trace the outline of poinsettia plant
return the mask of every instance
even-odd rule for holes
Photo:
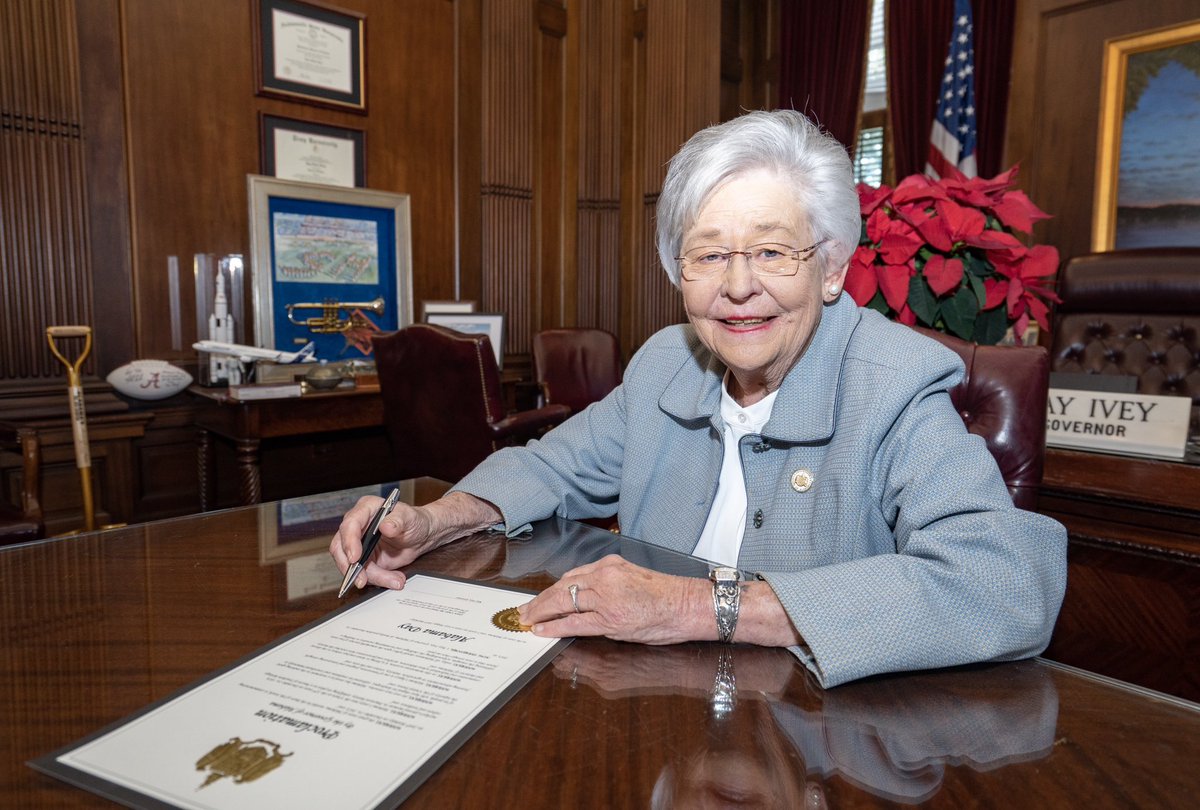
[[[1017,166],[991,179],[969,178],[957,171],[938,181],[921,174],[907,177],[894,188],[858,185],[863,227],[860,243],[852,259],[844,288],[860,306],[868,306],[904,323],[929,326],[981,344],[1000,343],[1010,327],[1017,340],[1022,339],[1032,320],[1047,329],[1048,303],[1060,301],[1052,290],[1060,256],[1054,246],[1025,246],[1013,232],[1029,233],[1036,221],[1048,218],[1023,192],[1014,188]]]

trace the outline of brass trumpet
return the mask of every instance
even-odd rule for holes
[[[312,302],[290,303],[286,305],[287,319],[293,324],[305,327],[314,334],[329,334],[345,332],[353,328],[370,327],[370,322],[361,314],[360,310],[366,310],[378,315],[385,314],[385,301],[383,297],[379,297],[369,302],[340,302],[333,298],[319,303]],[[320,309],[322,314],[302,319],[295,318],[294,311],[298,309]]]

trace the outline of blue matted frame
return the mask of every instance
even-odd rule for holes
[[[296,182],[250,174],[247,181],[251,229],[251,271],[256,345],[291,352],[313,339],[318,357],[332,361],[360,356],[341,333],[317,334],[288,320],[287,305],[318,304],[331,300],[363,306],[349,308],[362,309],[376,298],[384,298],[383,314],[365,313],[381,331],[393,331],[413,322],[409,196],[404,194]],[[282,239],[295,240],[302,247],[306,238],[319,248],[326,239],[345,256],[368,265],[362,279],[318,278],[311,267],[300,267],[285,256],[281,267],[277,242]],[[320,315],[321,309],[307,307],[294,310],[297,318]],[[320,230],[323,223],[333,224],[334,237],[327,236]],[[306,230],[308,223],[317,223],[312,233]],[[336,234],[347,234],[350,238],[338,238]]]

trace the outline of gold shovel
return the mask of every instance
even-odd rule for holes
[[[92,329],[88,326],[48,326],[46,332],[51,351],[66,367],[68,379],[68,389],[76,462],[81,478],[85,531],[95,530],[95,514],[90,470],[91,466],[86,417],[80,373],[81,366],[91,350],[92,342]],[[56,346],[56,338],[80,338],[85,340],[83,349],[72,363]]]

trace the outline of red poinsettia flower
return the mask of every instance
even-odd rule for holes
[[[869,186],[860,182],[857,186],[859,196],[861,212],[863,216],[868,216],[892,195],[892,189],[886,185],[882,185],[877,188]]]
[[[924,266],[924,275],[935,295],[940,296],[958,288],[963,278],[963,265],[961,260],[957,258],[947,258],[941,255],[932,255],[926,262]]]
[[[858,304],[873,307],[906,324],[921,323],[981,342],[998,342],[1008,327],[1020,338],[1032,321],[1048,328],[1048,302],[1058,301],[1052,289],[1059,256],[1052,246],[1026,247],[1012,231],[1028,232],[1036,221],[1048,217],[1023,192],[1012,189],[1018,168],[1014,168],[992,179],[968,178],[955,170],[939,181],[918,174],[904,179],[895,188],[858,186],[860,208],[865,224],[863,242],[852,257],[844,287]]]
[[[885,264],[898,265],[908,263],[925,241],[917,231],[905,221],[889,217],[884,208],[877,208],[867,219],[867,235],[878,246],[879,253]]]
[[[1049,218],[1049,216],[1031,202],[1024,192],[1016,190],[1004,194],[998,202],[991,206],[992,211],[1004,226],[1028,233],[1032,230],[1033,224],[1037,221]]]

